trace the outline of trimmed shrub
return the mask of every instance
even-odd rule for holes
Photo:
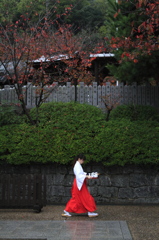
[[[97,156],[100,155],[100,160],[103,164],[108,166],[111,165],[120,165],[122,166],[126,164],[159,164],[159,156],[158,152],[159,146],[159,123],[151,121],[132,122],[128,120],[121,120],[119,121],[109,121],[104,129],[96,136],[95,141],[96,149],[98,149],[98,152],[96,151]]]
[[[39,109],[39,113],[41,121],[38,127],[27,124],[28,123],[10,125],[1,127],[0,136],[0,159],[2,163],[5,162],[13,164],[43,163],[52,162],[56,162],[62,164],[69,164],[76,154],[83,153],[87,156],[87,162],[100,162],[107,166],[112,165],[139,164],[159,164],[159,156],[158,152],[159,146],[159,123],[156,121],[131,121],[126,119],[118,120],[105,121],[105,117],[101,110],[95,107],[83,104],[69,103],[49,104],[51,103],[44,105]],[[46,112],[48,107],[49,114]],[[31,113],[34,114],[34,108]]]
[[[13,124],[18,124],[24,122],[24,118],[21,114],[20,107],[16,106],[18,105],[12,104],[0,104],[0,126],[8,125]]]
[[[61,126],[60,127],[69,125],[73,127],[75,125],[82,127],[86,126],[89,124],[94,124],[96,125],[101,121],[105,120],[105,116],[102,112],[101,110],[94,106],[86,104],[82,104],[73,102],[64,103],[60,102],[49,102],[51,103],[46,103],[42,104],[38,111],[39,119],[39,126],[41,126],[50,121],[56,125],[57,127]],[[34,109],[31,109],[31,114],[34,120],[35,118],[36,120],[36,108],[32,108]]]
[[[153,120],[159,121],[159,114],[156,108],[151,106],[136,105],[132,105],[132,104],[130,105],[122,105],[118,106],[114,109],[111,111],[110,115],[110,119],[112,120],[123,119],[127,119],[132,121],[143,120],[150,120],[155,121]]]
[[[103,127],[105,123],[105,117],[101,110],[95,107],[84,104],[70,103],[60,103],[54,104],[49,103],[43,105],[39,110],[40,119],[41,119],[40,123],[38,127],[25,124],[13,126],[7,132],[7,128],[3,128],[0,137],[2,140],[0,144],[0,148],[4,150],[1,153],[0,159],[5,160],[10,163],[17,164],[33,162],[41,162],[43,163],[51,161],[52,162],[66,163],[72,161],[73,157],[77,154],[83,152],[87,155],[89,161],[91,157],[87,154],[95,147],[94,143],[94,138]],[[8,139],[7,146],[6,145],[6,139]],[[88,142],[90,148],[92,148],[88,150]],[[31,113],[34,114],[34,108]]]
[[[13,128],[4,126],[0,134],[0,157],[1,161],[5,161],[12,164],[21,164],[34,162],[38,163],[56,162],[62,164],[66,164],[71,162],[74,156],[81,152],[85,154],[87,158],[87,162],[100,162],[104,165],[110,166],[111,165],[140,164],[159,164],[159,156],[158,152],[159,146],[159,124],[156,122],[133,122],[126,120],[119,121],[110,121],[95,128],[88,124],[86,128],[78,127],[71,128],[57,127],[53,122],[48,122],[45,126],[41,127],[30,126],[26,124],[21,125],[17,125]]]

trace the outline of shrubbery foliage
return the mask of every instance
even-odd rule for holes
[[[0,127],[6,125],[21,123],[24,121],[24,117],[20,116],[21,110],[20,112],[20,108],[17,105],[13,104],[0,104]]]
[[[122,105],[118,106],[114,109],[113,110],[110,114],[110,118],[115,120],[120,119],[128,119],[132,121],[143,120],[143,121],[148,120],[155,120],[159,121],[159,114],[156,108],[155,108],[151,106],[139,105],[135,105],[129,104],[131,105]]]
[[[0,156],[1,162],[7,162],[13,164],[23,164],[35,162],[39,163],[56,162],[62,164],[66,164],[72,162],[74,156],[81,152],[85,154],[87,158],[87,162],[101,162],[105,165],[122,165],[134,163],[135,164],[159,164],[159,156],[158,152],[159,146],[159,123],[156,121],[131,121],[128,119],[105,121],[105,116],[100,109],[85,104],[71,103],[46,103],[48,104],[43,104],[39,110],[40,122],[38,127],[34,126],[31,126],[27,123],[10,125],[1,127],[0,136]],[[31,112],[32,116],[36,115],[36,112],[33,108]]]

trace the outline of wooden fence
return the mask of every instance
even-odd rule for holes
[[[44,175],[38,174],[26,174],[28,175],[22,174],[4,174],[0,175],[0,208],[33,208],[36,212],[40,212],[42,207],[46,205],[46,178]]]
[[[133,85],[129,86],[121,83],[117,86],[112,86],[108,83],[104,86],[97,86],[97,83],[95,81],[91,86],[87,86],[82,81],[77,87],[77,101],[80,103],[85,103],[96,106],[100,108],[105,108],[104,102],[109,105],[133,104],[144,105],[151,105],[157,107],[159,106],[159,86],[155,86],[145,85],[139,86],[134,83]],[[76,87],[67,82],[66,86],[59,86],[54,88],[48,87],[45,88],[46,92],[44,93],[47,94],[50,92],[49,96],[43,102],[69,102],[75,100],[75,88]],[[34,107],[35,105],[36,98],[38,98],[37,91],[36,87],[29,84],[23,87],[23,93],[25,97],[26,104],[28,108]],[[0,103],[18,103],[18,99],[16,95],[15,89],[5,85],[5,88],[0,90]]]

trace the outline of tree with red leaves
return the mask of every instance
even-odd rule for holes
[[[43,69],[47,78],[48,78],[50,83],[55,82],[62,83],[60,84],[65,84],[66,82],[70,82],[75,85],[75,102],[77,97],[77,86],[80,81],[84,82],[89,85],[93,79],[92,74],[88,71],[88,67],[91,65],[90,50],[90,42],[88,43],[89,36],[78,35],[74,35],[72,30],[72,26],[67,24],[63,24],[62,26],[58,26],[58,30],[54,33],[50,31],[50,40],[51,38],[50,48],[48,48],[49,52],[46,52],[42,57],[38,59],[33,62],[33,66],[39,69]]]
[[[16,92],[24,113],[32,124],[38,124],[38,109],[48,96],[50,92],[46,91],[45,86],[52,84],[55,80],[64,82],[69,81],[73,82],[76,86],[79,81],[90,81],[87,69],[90,63],[90,59],[89,58],[91,42],[89,42],[89,36],[81,37],[73,35],[70,25],[59,25],[58,19],[50,20],[48,15],[40,19],[37,23],[33,25],[27,14],[21,16],[19,20],[14,23],[7,23],[4,25],[0,25],[0,36],[1,40],[0,45],[0,61],[5,70],[5,74],[10,84],[14,85]],[[31,117],[26,105],[25,98],[25,93],[23,90],[24,85],[26,85],[29,82],[37,87],[36,97],[37,118],[35,122]],[[54,70],[62,71],[62,75],[58,75],[58,79],[50,79],[50,74],[47,74],[47,69],[59,59],[65,64],[65,69],[54,65]],[[54,91],[54,86],[52,86],[51,91]],[[38,67],[34,66],[38,61]],[[67,8],[65,12],[68,12]]]
[[[116,13],[114,10],[114,20],[116,28],[113,34],[111,41],[111,46],[114,51],[119,62],[119,67],[110,66],[110,71],[121,81],[130,82],[136,82],[140,83],[147,82],[159,82],[159,72],[158,68],[159,60],[159,20],[159,1],[139,0],[126,0],[124,1],[119,1],[116,4]]]
[[[34,122],[30,115],[28,110],[26,106],[25,97],[25,93],[23,90],[23,86],[27,84],[27,82],[31,82],[35,75],[40,75],[37,82],[40,87],[41,85],[40,92],[38,92],[39,97],[37,102],[36,100],[36,107],[38,108],[43,100],[44,87],[47,83],[49,79],[45,79],[42,67],[39,71],[32,68],[32,61],[46,52],[49,46],[50,41],[49,36],[47,32],[48,28],[48,24],[45,18],[41,19],[35,26],[30,26],[30,20],[28,19],[26,14],[25,16],[21,16],[19,20],[14,23],[16,24],[10,23],[5,24],[7,25],[0,25],[0,36],[1,40],[0,45],[0,60],[1,64],[5,70],[5,74],[10,84],[14,85],[17,95],[22,107],[23,111],[27,116],[30,122],[34,125]]]

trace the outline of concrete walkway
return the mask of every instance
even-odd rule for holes
[[[126,221],[99,221],[92,219],[89,221],[74,221],[67,219],[62,221],[46,220],[39,221],[15,220],[0,220],[0,240],[16,239],[20,240],[23,239],[28,240],[33,239],[40,240],[70,240],[132,240],[132,238],[127,225]]]

